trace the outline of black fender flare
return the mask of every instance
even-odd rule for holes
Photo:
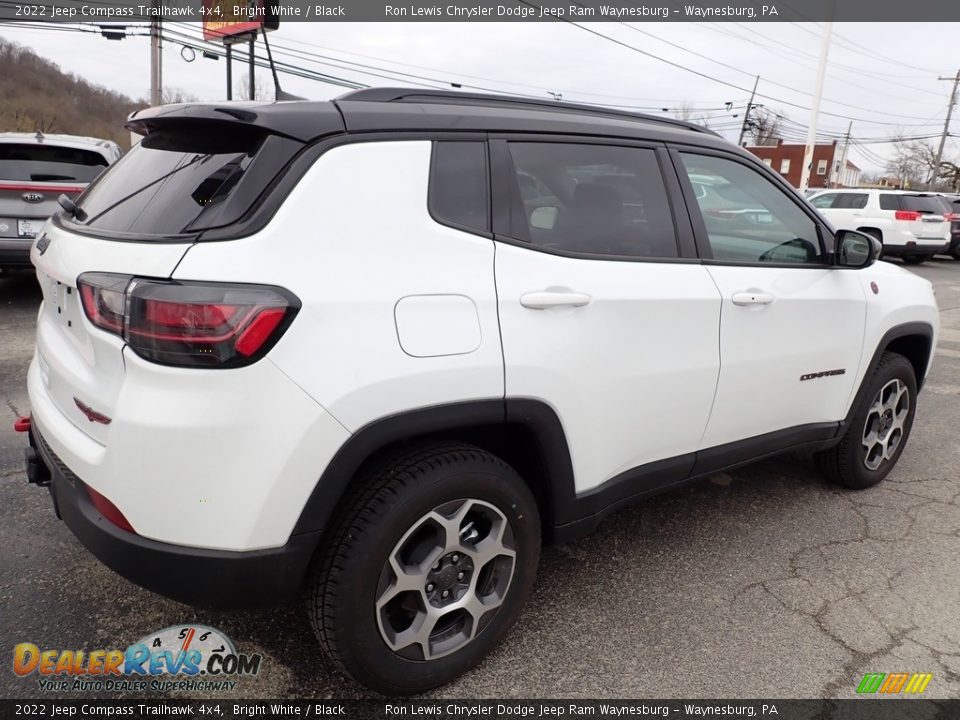
[[[839,440],[845,433],[858,409],[862,403],[868,390],[869,380],[878,364],[881,356],[887,349],[891,343],[898,339],[913,336],[919,336],[925,338],[927,345],[926,363],[923,372],[918,372],[916,377],[918,392],[922,387],[926,373],[934,352],[933,341],[934,330],[932,326],[925,322],[911,322],[894,326],[886,331],[877,344],[871,359],[865,370],[863,377],[849,408],[846,416],[840,424],[835,438]]]
[[[375,420],[356,431],[340,448],[324,470],[309,497],[293,530],[293,535],[320,532],[328,526],[332,515],[362,465],[377,453],[395,444],[424,437],[450,435],[455,437],[457,432],[472,429],[520,425],[529,431],[537,446],[530,451],[535,452],[549,481],[542,494],[544,519],[550,525],[563,524],[573,519],[565,516],[574,509],[575,490],[572,463],[563,427],[555,411],[546,403],[537,399],[496,399],[469,401],[426,407],[400,413]]]

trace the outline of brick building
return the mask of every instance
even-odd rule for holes
[[[844,187],[854,187],[858,185],[860,170],[857,166],[848,160],[842,164],[843,149],[835,141],[829,144],[818,144],[814,146],[809,182],[809,188]],[[805,145],[784,143],[782,139],[775,145],[765,145],[757,146],[745,145],[746,149],[782,175],[795,187],[799,188],[800,184]]]

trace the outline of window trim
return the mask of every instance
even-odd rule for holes
[[[704,265],[755,267],[766,268],[821,269],[834,267],[834,250],[828,247],[826,238],[833,238],[833,233],[810,205],[802,200],[793,187],[779,174],[754,157],[697,145],[684,145],[671,143],[667,146],[686,201],[699,256]],[[681,153],[707,155],[736,162],[764,176],[776,186],[805,214],[814,222],[823,259],[823,263],[809,264],[750,262],[718,260],[713,257],[705,222],[681,157]]]
[[[493,239],[492,222],[492,209],[493,203],[492,190],[490,149],[486,134],[482,134],[473,139],[461,137],[453,138],[431,137],[430,159],[428,173],[427,202],[427,210],[430,217],[435,223],[452,229],[488,239]],[[443,219],[435,212],[434,205],[433,185],[435,164],[437,160],[437,146],[441,143],[455,143],[458,142],[472,142],[483,145],[484,170],[486,189],[486,230],[482,230]]]
[[[491,133],[489,141],[493,240],[533,251],[569,258],[601,261],[692,264],[698,264],[702,261],[697,255],[693,228],[672,163],[664,143],[656,141],[631,140],[617,137],[539,134]],[[512,205],[511,184],[516,184],[516,171],[508,147],[510,142],[598,145],[653,150],[661,173],[679,254],[675,257],[650,257],[589,253],[538,246],[510,235],[509,209]]]

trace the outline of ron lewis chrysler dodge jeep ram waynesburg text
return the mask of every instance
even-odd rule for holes
[[[29,432],[28,471],[32,482],[49,486],[57,513],[84,545],[108,566],[140,585],[183,602],[206,605],[282,603],[304,590],[318,640],[341,669],[384,693],[413,693],[444,683],[476,664],[506,634],[531,590],[542,542],[576,538],[627,501],[770,454],[795,449],[814,451],[830,480],[855,489],[881,482],[904,451],[936,338],[938,314],[930,282],[877,259],[877,240],[854,231],[834,233],[814,209],[762,163],[706,130],[682,122],[563,104],[431,91],[371,89],[326,102],[168,106],[137,112],[127,124],[143,141],[47,223],[31,252],[44,298],[28,380],[32,415],[17,422]]]

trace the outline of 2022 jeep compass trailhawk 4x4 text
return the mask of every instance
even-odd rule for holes
[[[183,602],[206,606],[282,603],[305,589],[315,634],[338,667],[384,694],[414,693],[445,683],[479,662],[510,629],[533,585],[541,542],[576,538],[628,501],[780,451],[813,450],[830,480],[855,489],[881,482],[904,451],[936,338],[939,317],[929,282],[877,259],[877,242],[856,232],[833,233],[811,207],[762,163],[710,133],[687,123],[563,104],[434,91],[372,89],[324,102],[169,106],[139,112],[127,124],[143,141],[46,225],[31,252],[44,298],[29,376],[28,477],[50,489],[57,513],[87,548],[110,567],[140,585]]]

